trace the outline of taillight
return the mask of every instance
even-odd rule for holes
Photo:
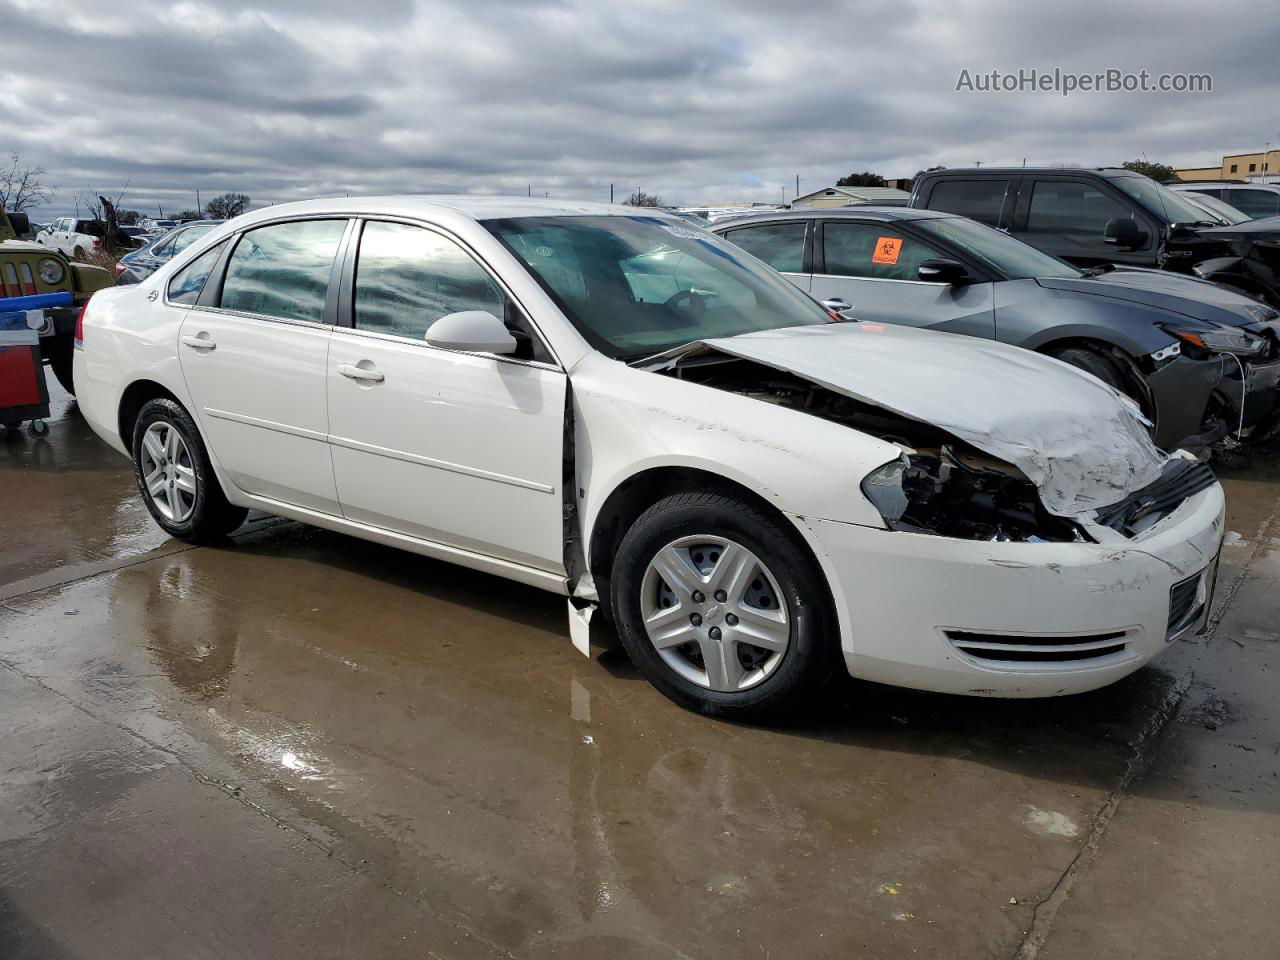
[[[123,262],[118,262],[114,269],[115,275],[118,277],[124,273],[128,269],[128,265]]]
[[[90,301],[86,301],[79,311],[77,315],[74,332],[74,349],[83,349],[84,343],[84,317]]]

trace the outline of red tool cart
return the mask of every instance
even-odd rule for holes
[[[24,421],[30,421],[29,429],[33,436],[41,436],[49,430],[45,420],[49,415],[49,398],[41,356],[38,331],[29,324],[28,307],[38,314],[40,306],[27,303],[40,297],[0,298],[0,423],[9,430],[18,430]]]

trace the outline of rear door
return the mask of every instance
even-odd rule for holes
[[[808,264],[808,239],[812,232],[810,219],[793,219],[737,227],[727,230],[721,235],[763,261],[786,277],[789,281],[802,290],[810,292],[811,268]]]
[[[1101,179],[1066,176],[1037,175],[1025,177],[1015,213],[1012,233],[1025,242],[1078,266],[1094,266],[1112,263],[1155,266],[1160,227],[1130,198]],[[1104,229],[1109,220],[1126,218],[1134,220],[1146,234],[1146,242],[1137,249],[1128,250],[1103,242]]]
[[[986,281],[960,285],[923,281],[918,279],[918,266],[927,259],[955,256],[903,229],[901,223],[893,222],[832,219],[821,222],[816,233],[811,295],[822,302],[840,298],[850,304],[849,313],[858,320],[889,322],[989,338],[994,336],[993,284]]]
[[[327,439],[328,425],[325,371],[337,295],[336,256],[350,221],[344,218],[321,218],[280,222],[256,227],[223,245],[222,262],[214,282],[208,282],[182,324],[178,350],[186,383],[212,454],[235,485],[249,494],[327,514],[339,514]]]

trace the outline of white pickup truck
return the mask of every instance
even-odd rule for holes
[[[100,220],[63,217],[54,221],[43,231],[36,236],[36,242],[57,250],[74,261],[81,261],[92,251],[99,247],[106,233],[106,224]]]

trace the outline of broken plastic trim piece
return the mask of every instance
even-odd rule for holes
[[[567,601],[570,638],[575,648],[585,656],[590,657],[590,624],[597,605],[570,597]]]

